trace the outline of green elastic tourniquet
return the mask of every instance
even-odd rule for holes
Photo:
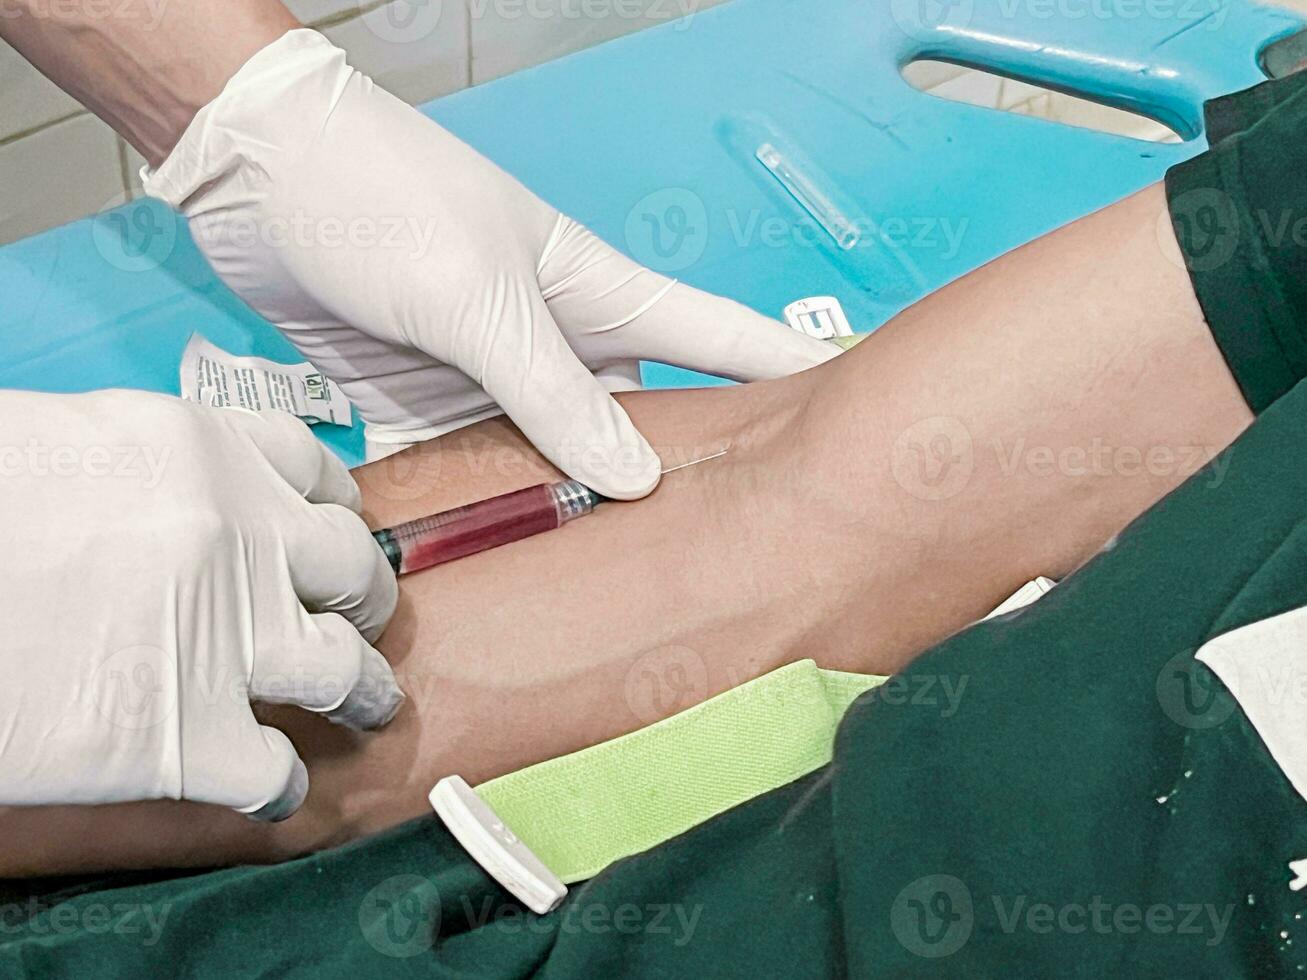
[[[614,740],[494,779],[476,789],[508,827],[566,884],[590,878],[619,859],[649,849],[741,803],[793,781],[830,762],[835,731],[846,709],[860,694],[884,682],[885,678],[821,670],[809,659],[779,669],[653,725]]]
[[[1165,182],[1173,223],[1198,298],[1214,336],[1251,409],[1259,413],[1307,375],[1307,189],[1307,143],[1301,137],[1307,129],[1307,73],[1300,73],[1207,103],[1205,111],[1209,151],[1171,169]]]

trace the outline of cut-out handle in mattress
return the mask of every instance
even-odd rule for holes
[[[1243,0],[1218,0],[1141,8],[1136,16],[1128,16],[1125,5],[1096,6],[1080,0],[1053,0],[1048,11],[1017,0],[961,0],[932,15],[930,6],[896,0],[893,15],[908,39],[900,51],[899,65],[926,59],[947,61],[1013,78],[1155,119],[1190,140],[1202,133],[1202,105],[1205,99],[1228,90],[1229,63],[1243,56],[1254,73],[1254,56],[1268,41],[1301,28],[1301,22],[1287,11],[1258,7]]]
[[[1041,46],[1018,46],[1015,50],[1026,57],[1005,57],[1003,61],[989,60],[995,52],[989,46],[959,43],[947,52],[939,51],[913,59],[947,61],[964,67],[1030,84],[1151,119],[1171,129],[1186,141],[1202,133],[1201,104],[1186,88],[1174,86],[1175,72],[1127,60],[1105,63],[1076,52],[1061,50],[1051,53]],[[1003,55],[1012,55],[1012,49],[1002,48]]]

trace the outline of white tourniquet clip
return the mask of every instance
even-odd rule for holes
[[[430,803],[453,835],[473,859],[505,888],[534,912],[543,915],[555,909],[567,894],[567,888],[503,822],[486,802],[480,798],[461,776],[451,775],[440,780],[429,794]]]
[[[838,299],[833,296],[815,296],[798,300],[787,305],[783,311],[784,318],[792,329],[820,340],[832,340],[838,337],[851,337],[854,333]]]

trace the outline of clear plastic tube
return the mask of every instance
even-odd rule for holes
[[[576,480],[568,480],[547,484],[540,484],[373,532],[397,575],[404,575],[554,529],[571,520],[589,514],[604,498]]]
[[[764,142],[755,150],[755,157],[790,194],[832,238],[841,250],[850,250],[860,242],[860,236],[857,226],[823,190],[816,179],[769,142]]]

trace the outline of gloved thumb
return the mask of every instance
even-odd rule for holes
[[[553,319],[541,294],[525,288],[516,315],[505,315],[481,375],[480,383],[537,449],[563,472],[606,497],[623,500],[637,499],[648,494],[658,485],[661,461],[621,407],[573,352]]]

